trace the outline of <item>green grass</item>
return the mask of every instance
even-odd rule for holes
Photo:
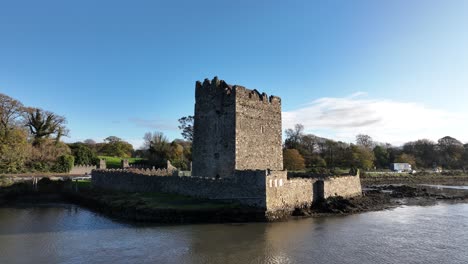
[[[98,156],[98,158],[106,160],[107,169],[108,168],[121,168],[121,160],[124,159],[124,158],[107,156]],[[128,159],[130,165],[131,164],[136,163],[144,160],[143,158],[126,158],[127,159]]]
[[[91,186],[91,180],[79,180],[77,181],[78,187],[78,188],[82,189],[83,188],[90,188]]]

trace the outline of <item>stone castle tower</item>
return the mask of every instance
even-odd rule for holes
[[[224,178],[233,176],[236,170],[283,170],[281,108],[281,98],[274,96],[269,97],[264,93],[260,94],[257,90],[250,90],[238,85],[230,85],[216,77],[212,81],[205,79],[203,83],[196,81],[194,133],[192,156],[193,155],[192,175],[197,176]]]

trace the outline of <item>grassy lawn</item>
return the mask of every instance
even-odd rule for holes
[[[79,189],[87,188],[88,190],[91,186],[91,180],[79,180],[77,181],[73,181],[77,183]]]
[[[119,157],[103,156],[98,156],[98,158],[106,160],[107,168],[121,168],[121,160],[124,159]],[[144,160],[143,158],[126,158],[129,160],[129,164],[137,163]]]

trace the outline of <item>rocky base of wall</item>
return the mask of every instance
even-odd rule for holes
[[[163,223],[174,224],[209,223],[227,223],[250,222],[262,222],[267,221],[263,210],[251,208],[218,208],[206,209],[200,208],[196,209],[158,208],[147,208],[140,206],[136,206],[131,203],[123,203],[119,205],[111,203],[99,196],[80,193],[67,193],[66,200],[112,217],[134,222],[142,222]]]

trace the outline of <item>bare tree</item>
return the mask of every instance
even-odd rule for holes
[[[12,127],[15,123],[21,116],[24,111],[24,107],[22,103],[4,94],[0,94],[0,133],[5,136],[8,134]]]
[[[189,141],[193,141],[193,132],[194,116],[192,116],[188,115],[190,116],[185,116],[181,118],[178,120],[180,124],[178,127],[178,128],[183,131],[181,133],[184,138],[185,139]]]
[[[301,142],[303,136],[304,126],[301,124],[296,124],[294,128],[295,129],[286,129],[285,134],[286,134],[286,138],[285,143],[286,148],[298,149]]]
[[[144,142],[144,148],[148,150],[152,150],[151,149],[156,147],[157,148],[162,145],[168,145],[169,143],[169,141],[165,135],[161,132],[156,131],[152,133],[150,132],[145,133],[144,138],[143,136]]]
[[[362,134],[360,134],[356,136],[356,143],[358,146],[362,146],[368,149],[374,149],[372,148],[376,145],[375,144],[373,140],[370,136]]]

